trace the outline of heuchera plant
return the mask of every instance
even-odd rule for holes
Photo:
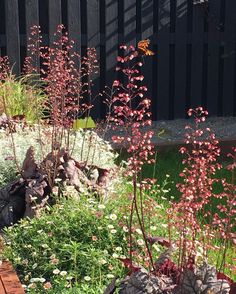
[[[210,128],[204,128],[202,125],[205,121],[208,114],[201,106],[197,108],[188,110],[188,115],[194,118],[194,127],[186,126],[186,147],[181,147],[180,152],[186,156],[183,161],[184,169],[180,175],[183,181],[177,185],[181,195],[180,200],[174,203],[169,211],[170,215],[169,232],[172,232],[169,237],[171,243],[176,247],[177,255],[177,262],[175,265],[168,257],[158,270],[162,273],[165,273],[167,267],[174,276],[177,283],[180,283],[186,270],[194,271],[198,266],[208,262],[208,258],[211,250],[219,250],[218,246],[214,245],[216,240],[221,240],[223,251],[216,266],[218,271],[217,278],[226,280],[230,283],[234,282],[220,271],[224,271],[226,265],[225,261],[227,253],[227,249],[235,243],[235,205],[236,205],[234,168],[235,170],[235,147],[232,153],[227,155],[233,159],[233,163],[227,167],[232,173],[231,184],[224,179],[216,179],[216,171],[223,167],[216,161],[220,155],[220,149],[215,135]],[[215,198],[221,199],[221,203],[214,208],[216,214],[212,215],[212,207]],[[214,184],[221,185],[223,192],[215,195],[214,188]],[[177,234],[177,241],[173,236]]]
[[[29,53],[26,59],[24,67],[25,72],[35,74],[39,68],[36,62],[37,58],[40,58],[42,64],[41,69],[41,76],[45,86],[45,90],[49,99],[47,107],[48,106],[50,113],[50,120],[53,126],[59,126],[70,129],[75,119],[81,116],[92,108],[91,88],[93,84],[92,75],[97,72],[98,66],[96,56],[96,52],[94,48],[89,48],[87,51],[87,56],[81,57],[78,53],[74,51],[74,41],[70,40],[66,31],[63,25],[58,25],[56,33],[54,35],[54,41],[50,47],[41,46],[41,33],[40,28],[36,26],[32,27],[31,36],[28,48]],[[89,95],[90,99],[85,100]]]
[[[155,284],[162,293],[204,293],[198,291],[211,291],[219,293],[232,293],[235,286],[232,279],[224,274],[226,253],[229,246],[235,243],[235,181],[234,177],[235,161],[235,147],[230,155],[234,162],[227,167],[232,171],[232,183],[227,183],[225,179],[216,179],[216,171],[223,167],[216,161],[220,155],[220,149],[215,135],[210,128],[204,128],[201,124],[205,122],[208,113],[201,107],[188,110],[188,115],[194,118],[194,126],[186,126],[186,147],[180,148],[180,152],[185,155],[183,172],[179,175],[184,179],[177,186],[181,194],[180,200],[173,203],[168,212],[169,216],[169,239],[159,237],[147,236],[141,218],[140,224],[150,260],[151,272],[156,278]],[[128,290],[140,273],[144,280],[148,278],[139,266],[132,266],[132,227],[130,227],[130,258],[123,261],[130,271],[130,278],[123,283],[122,287],[127,284]],[[133,178],[133,194],[130,218],[132,222],[133,208],[139,219],[143,211],[137,207],[137,203],[143,203],[139,198],[140,194],[136,193],[136,174],[128,168],[128,172]],[[217,249],[215,240],[220,240],[221,237],[223,252],[219,266],[208,264],[210,251]],[[151,250],[147,243],[152,244],[157,243],[167,248],[153,264]],[[212,215],[211,210],[215,198],[226,199],[216,207],[219,211]],[[218,194],[214,193],[214,184],[222,184],[223,192]],[[118,112],[116,123],[120,120],[120,116],[127,118],[126,114]],[[133,150],[129,136],[126,145],[131,148],[129,152]],[[123,84],[116,82],[116,87],[123,89]],[[119,142],[125,142],[125,137],[118,137]],[[130,97],[125,95],[126,91],[122,90],[122,97]],[[128,167],[132,167],[132,161],[130,162]],[[124,109],[118,106],[119,111]],[[133,291],[137,290],[133,285]]]
[[[209,207],[213,197],[213,184],[218,181],[214,177],[216,171],[221,168],[221,165],[217,163],[217,159],[220,155],[220,149],[214,133],[208,128],[204,129],[201,125],[206,119],[208,113],[200,107],[195,109],[196,110],[191,109],[187,112],[190,117],[194,117],[195,122],[194,127],[186,126],[186,144],[191,148],[182,147],[180,150],[181,153],[186,155],[186,157],[183,161],[184,169],[180,175],[183,179],[182,183],[176,184],[181,193],[181,197],[179,203],[174,203],[173,212],[174,225],[177,229],[179,233],[179,238],[178,242],[179,252],[178,264],[180,268],[186,267],[190,260],[195,259],[197,250],[199,246],[199,234],[201,234],[203,229],[199,220],[200,216],[209,220],[211,217],[211,213]]]
[[[131,197],[131,208],[129,220],[129,236],[130,258],[128,262],[132,265],[133,250],[132,227],[134,214],[136,214],[146,247],[149,258],[150,264],[153,267],[152,255],[149,246],[145,230],[145,225],[143,221],[143,206],[142,189],[152,181],[146,179],[143,183],[141,180],[141,174],[143,163],[153,163],[152,157],[154,153],[153,144],[152,146],[151,139],[154,133],[146,128],[151,126],[151,114],[150,110],[151,100],[147,96],[147,87],[141,82],[145,79],[141,72],[142,62],[140,61],[139,54],[133,46],[120,46],[123,54],[117,57],[118,66],[115,68],[120,74],[121,79],[114,81],[109,97],[106,101],[108,108],[108,123],[112,124],[113,129],[118,131],[123,130],[124,134],[120,136],[116,135],[112,137],[113,142],[125,146],[128,153],[128,163],[126,175],[132,178],[133,190]]]
[[[40,71],[40,77],[44,85],[44,90],[48,97],[44,112],[48,114],[48,120],[52,128],[52,151],[55,155],[56,150],[60,150],[64,140],[67,144],[68,151],[71,143],[73,145],[70,141],[70,134],[73,130],[72,126],[75,120],[85,115],[89,117],[90,110],[93,106],[92,91],[93,81],[94,75],[97,71],[98,65],[96,57],[96,52],[94,48],[88,48],[86,56],[81,57],[74,49],[74,42],[70,40],[67,33],[63,25],[58,25],[56,33],[54,35],[54,40],[51,46],[42,46],[42,40],[40,28],[37,26],[32,27],[31,32],[31,36],[28,47],[28,54],[24,66],[24,73],[35,75],[39,70],[39,59],[41,64]],[[53,177],[50,182],[53,187],[54,179]],[[83,145],[81,153],[83,154],[84,140]],[[55,171],[56,165],[53,169]]]

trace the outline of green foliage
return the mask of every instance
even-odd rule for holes
[[[74,121],[73,125],[73,129],[77,130],[82,128],[83,129],[95,128],[96,126],[96,125],[92,118],[90,117],[83,119],[78,119]]]
[[[4,81],[0,83],[0,113],[6,112],[7,115],[11,117],[17,115],[25,115],[27,122],[36,122],[42,118],[45,107],[46,97],[43,92],[40,88],[37,82],[33,83],[32,81],[34,78],[29,75],[25,75],[19,78],[15,78],[13,75],[9,74]]]
[[[76,292],[68,289],[68,293],[99,293],[103,293],[104,289],[114,275],[124,276],[125,272],[118,258],[126,255],[127,245],[123,239],[125,233],[116,221],[120,216],[115,213],[115,208],[118,203],[114,201],[108,205],[100,204],[93,199],[81,199],[80,201],[72,199],[67,200],[63,199],[52,208],[48,207],[49,212],[45,212],[41,217],[31,220],[23,219],[20,224],[6,230],[5,232],[8,243],[5,249],[5,256],[10,259],[17,271],[23,284],[27,284],[29,293],[44,293],[43,287],[45,283],[50,282],[52,287],[48,293],[66,293],[67,288],[71,288],[72,283]],[[97,289],[94,292],[90,289]]]

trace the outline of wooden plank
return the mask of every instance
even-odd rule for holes
[[[26,29],[27,39],[29,38],[30,34],[30,28],[34,26],[35,25],[39,26],[39,9],[38,0],[25,0],[25,4],[26,18]]]
[[[223,112],[223,89],[224,71],[224,57],[223,59],[224,53],[224,47],[225,46],[221,45],[219,47],[219,54],[218,61],[219,65],[218,66],[219,70],[218,77],[218,87],[217,104],[217,116],[222,116]],[[228,100],[226,96],[226,101]]]
[[[136,42],[137,42],[142,39],[143,39],[142,36],[143,20],[143,16],[142,6],[145,5],[145,0],[144,1],[140,0],[136,0],[136,15],[135,13],[136,19],[136,26],[135,30],[136,36]]]
[[[209,44],[205,43],[203,49],[203,58],[202,63],[203,61],[202,70],[202,83],[201,100],[201,104],[204,109],[208,108],[207,107],[207,97],[208,79],[208,45]]]
[[[159,112],[158,105],[157,101],[159,92],[157,91],[159,90],[158,83],[158,61],[159,57],[158,42],[157,36],[158,32],[158,26],[159,20],[158,22],[159,10],[159,1],[154,1],[152,6],[153,10],[153,36],[152,40],[153,44],[152,48],[154,53],[154,55],[152,59],[152,89],[152,96],[151,94],[152,100],[152,118],[153,120],[157,120],[157,113]]]
[[[219,68],[219,51],[220,29],[219,25],[220,21],[220,1],[210,1],[209,4],[208,28],[208,79],[207,102],[207,108],[210,115],[217,115],[217,104],[218,90]]]
[[[175,62],[175,44],[170,44],[169,49],[169,99],[168,103],[169,103],[168,115],[168,119],[174,119],[174,107],[175,89],[175,82],[176,84],[175,77],[175,67],[176,69]]]
[[[224,70],[224,59],[223,57],[225,52],[224,49],[224,43],[222,43],[221,38],[222,33],[220,33],[219,48],[219,57],[218,61],[219,65],[218,86],[217,106],[217,114],[218,116],[222,116],[223,112],[223,90]],[[225,0],[221,0],[220,7],[220,32],[224,32],[225,28]],[[228,99],[227,97],[226,100]]]
[[[153,27],[154,23],[158,19],[154,18],[154,0],[143,0],[142,3],[141,9],[142,9],[141,13],[142,17],[142,25],[141,30],[142,36],[141,34],[142,39],[150,39],[153,35],[154,32]],[[157,1],[156,1],[157,3],[159,2]]]
[[[186,63],[187,51],[186,53],[187,45],[186,47],[187,41],[187,10],[188,6],[187,4],[187,0],[177,0],[176,13],[177,15],[176,20],[175,43],[175,85],[174,108],[174,112],[175,118],[184,118],[186,111],[185,107],[186,101]]]
[[[4,44],[3,39],[3,35],[4,37],[6,33],[6,29],[5,12],[5,5],[4,1],[0,1],[0,48],[4,46],[6,46],[6,44]]]
[[[4,294],[5,293],[6,293],[3,283],[2,279],[1,278],[0,276],[0,293]]]
[[[80,1],[68,0],[67,1],[68,21],[68,28],[69,38],[75,42],[74,45],[74,47],[75,51],[81,53],[80,51],[81,47],[81,12]]]
[[[150,39],[150,49],[155,49],[155,55],[153,56],[148,56],[143,58],[144,62],[143,69],[142,67],[142,72],[144,76],[144,83],[147,87],[148,90],[147,93],[148,98],[151,98],[152,102],[152,112],[156,109],[156,105],[153,103],[156,99],[156,97],[153,97],[152,86],[153,84],[152,79],[157,77],[153,75],[153,61],[155,57],[156,54],[157,56],[157,48],[155,48],[155,45],[153,35],[153,21],[154,23],[153,11],[154,7],[153,6],[153,0],[143,0],[140,7],[137,6],[140,10],[139,14],[141,19],[141,25],[140,29],[138,26],[139,31],[137,35],[137,37],[141,34],[140,39],[144,40],[145,39]]]
[[[11,264],[8,262],[3,262],[3,263],[0,267],[0,274],[2,282],[4,286],[5,290],[7,294],[24,294],[25,292],[21,284],[19,279],[16,274],[16,273],[13,269]]]
[[[159,2],[158,13],[158,37],[157,41],[158,47],[158,82],[157,80],[159,92],[157,98],[157,119],[169,119],[169,73],[170,63],[169,59],[170,55],[169,45],[170,37],[170,0],[164,0]]]
[[[107,24],[107,19],[110,15],[110,11],[107,10],[113,5],[109,1],[109,3],[105,0],[101,0],[99,4],[100,4],[99,8],[100,32],[100,68],[99,89],[100,93],[102,93],[107,85],[107,86],[111,86],[112,81],[108,82],[106,78],[110,76],[107,73],[107,51],[106,53],[107,47],[107,39],[106,35],[107,27],[107,25],[109,25],[110,20]],[[100,96],[98,97],[101,111],[100,116],[101,119],[104,119],[106,114],[106,107],[104,103],[103,102],[105,98],[104,96]]]
[[[233,95],[234,99],[232,100],[234,100],[233,111],[233,115],[236,116],[236,58],[235,56],[234,63],[234,84],[233,82],[234,86]],[[236,51],[236,43],[235,45],[235,53]]]
[[[202,85],[203,63],[203,58],[204,36],[204,15],[203,10],[202,10],[200,5],[194,5],[193,8],[193,22],[192,41],[191,39],[192,47],[192,77],[191,86],[192,84],[191,93],[191,107],[194,108],[200,106],[202,101],[201,99],[202,91]]]
[[[170,0],[170,36],[169,57],[169,103],[168,118],[170,119],[174,119],[174,113],[175,83],[175,69],[176,67],[175,62],[176,58],[175,54],[176,44],[175,46],[176,39],[175,41],[176,23],[176,4],[177,0]]]
[[[100,32],[99,27],[100,29],[99,23],[100,25],[99,5],[100,5],[99,1],[95,0],[87,0],[87,46],[91,48],[92,47],[96,48],[97,57],[101,56],[100,55],[100,47],[99,49],[100,43]],[[93,108],[91,113],[94,118],[98,118],[101,117],[101,108],[102,106],[99,99],[96,99],[93,104],[94,104],[94,108]],[[99,84],[99,77],[100,73],[97,73],[97,74],[93,76],[93,81],[92,96],[93,98],[98,95],[100,87]]]
[[[49,40],[50,46],[52,45],[54,40],[55,40],[54,35],[57,29],[58,25],[62,23],[61,10],[61,0],[50,0],[49,2],[48,0],[48,4],[49,22]]]
[[[26,21],[26,35],[27,41],[26,39],[27,43],[30,37],[31,37],[30,32],[31,34],[31,28],[36,25],[37,27],[39,24],[39,9],[38,0],[26,0],[25,3]],[[40,64],[39,56],[34,56],[33,65],[33,66],[39,70]],[[27,50],[27,55],[29,55],[29,53]]]
[[[224,44],[224,55],[220,57],[224,59],[223,92],[223,115],[225,116],[229,115],[233,115],[234,103],[235,98],[234,95],[234,65],[236,61],[235,41],[236,35],[236,17],[235,19],[236,12],[236,8],[235,1],[229,0],[225,4],[225,27],[223,37],[220,42]]]
[[[136,0],[125,0],[124,3],[124,40],[126,45],[131,45],[135,46],[136,44],[136,4]]]
[[[97,50],[99,46],[99,41],[100,37],[99,33],[99,4],[97,0],[87,0],[87,29],[88,47],[95,47]]]
[[[185,109],[188,110],[191,108],[191,99],[192,77],[192,44],[187,44],[186,47],[186,81],[185,94],[186,98],[185,103]],[[187,112],[185,115],[185,118],[188,118]]]
[[[9,57],[10,62],[13,67],[13,73],[18,74],[20,73],[20,47],[19,26],[18,5],[18,0],[6,0],[5,3],[6,25],[6,40],[7,54]]]
[[[106,0],[106,22],[105,29],[106,27],[105,36],[105,41],[106,63],[106,76],[105,83],[109,86],[111,86],[112,82],[116,77],[116,73],[115,69],[116,65],[116,58],[118,54],[118,0],[114,1],[115,0]]]

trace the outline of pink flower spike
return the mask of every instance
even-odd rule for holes
[[[114,80],[113,85],[113,87],[118,87],[120,84],[121,83],[117,80]]]

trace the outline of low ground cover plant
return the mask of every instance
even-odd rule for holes
[[[201,107],[190,109],[188,113],[195,120],[195,128],[186,127],[186,146],[179,150],[184,157],[180,174],[181,179],[177,186],[179,193],[179,200],[172,196],[169,183],[173,180],[169,175],[157,186],[155,176],[145,176],[145,164],[155,164],[155,151],[152,142],[150,100],[147,96],[147,88],[143,83],[144,77],[141,72],[143,53],[134,47],[121,46],[122,55],[117,58],[118,64],[116,69],[120,78],[115,80],[111,88],[107,88],[103,93],[108,108],[107,125],[118,133],[113,137],[113,143],[123,143],[127,150],[126,163],[119,167],[115,163],[117,155],[112,151],[111,147],[93,132],[73,130],[74,121],[85,114],[89,115],[92,105],[92,77],[97,68],[95,50],[89,49],[84,60],[73,49],[73,42],[69,41],[67,33],[63,33],[63,26],[59,26],[55,36],[54,46],[50,48],[41,46],[40,31],[39,27],[34,27],[30,47],[31,53],[25,65],[25,73],[32,74],[36,73],[35,60],[40,57],[43,61],[41,76],[45,85],[44,92],[48,99],[46,103],[49,125],[28,126],[16,123],[13,130],[10,114],[6,111],[6,122],[0,138],[5,146],[2,151],[1,162],[3,172],[1,178],[3,186],[13,179],[12,171],[20,177],[20,183],[24,182],[28,190],[38,179],[35,173],[41,170],[41,162],[51,163],[49,173],[40,171],[45,181],[49,186],[54,205],[45,202],[38,217],[31,219],[27,218],[4,230],[5,243],[3,256],[11,261],[15,267],[28,293],[117,293],[121,294],[136,293],[187,293],[234,293],[236,228],[235,219],[236,213],[235,176],[236,148],[228,155],[232,162],[226,167],[231,176],[230,180],[223,177],[217,179],[215,171],[223,169],[218,159],[220,154],[219,143],[210,129],[203,129],[200,124],[206,120],[207,112]],[[82,171],[88,176],[100,168],[104,169],[103,177],[109,176],[109,183],[99,181],[107,197],[102,197],[92,189],[79,190],[74,181],[74,171]],[[71,181],[67,181],[59,174],[67,163],[66,170]],[[24,159],[27,150],[29,159],[27,169]],[[27,170],[31,170],[30,177],[23,177]],[[7,110],[8,101],[4,98],[4,109]],[[124,130],[123,135],[119,135],[118,131],[121,126]],[[29,146],[35,147],[34,155],[30,151]],[[81,61],[79,69],[76,65],[77,61]],[[33,163],[33,173],[29,165]],[[111,183],[114,189],[108,189]]]

